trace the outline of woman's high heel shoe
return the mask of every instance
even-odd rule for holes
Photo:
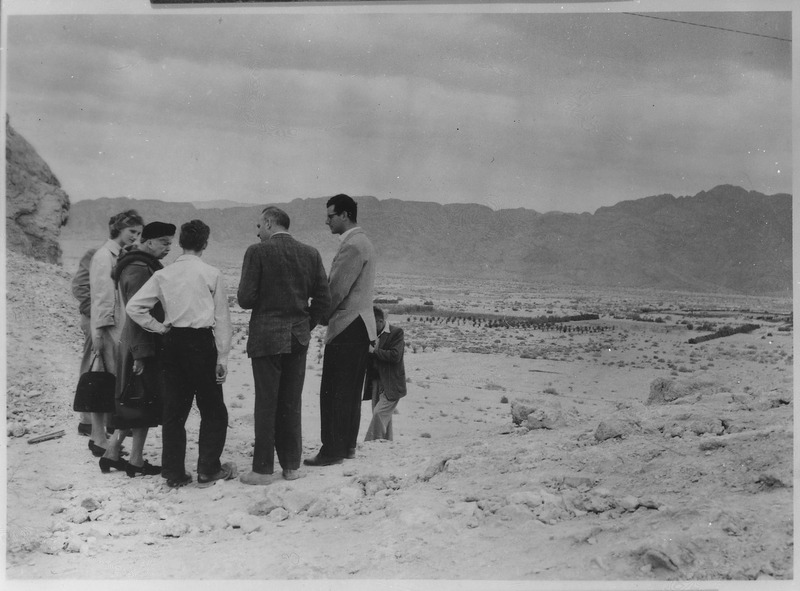
[[[90,439],[88,443],[88,447],[89,449],[95,457],[101,457],[105,455],[106,449],[97,445]],[[124,445],[120,447],[120,455],[123,456],[128,455],[128,452],[125,450]]]
[[[98,446],[90,439],[88,442],[88,447],[89,449],[95,457],[102,457],[105,453],[107,449]]]
[[[127,473],[128,462],[123,459],[113,460],[109,458],[101,457],[99,461],[99,465],[101,472],[106,473],[110,472],[111,468],[113,468],[119,471],[126,471]]]
[[[142,466],[135,466],[129,462],[127,463],[126,472],[129,477],[135,477],[137,473],[144,475],[157,475],[161,473],[161,466],[155,466],[150,464],[145,460]]]

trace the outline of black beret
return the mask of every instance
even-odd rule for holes
[[[176,232],[176,225],[157,221],[156,222],[152,222],[144,226],[140,240],[143,242],[150,239],[159,238],[167,236],[174,236]]]

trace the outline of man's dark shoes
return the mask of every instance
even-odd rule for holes
[[[306,459],[304,460],[304,464],[310,466],[325,466],[337,464],[341,464],[343,462],[343,458],[337,458],[322,456],[321,454],[317,454],[315,457]]]
[[[152,465],[147,461],[145,460],[142,466],[135,466],[128,462],[128,466],[126,468],[126,472],[129,477],[134,477],[138,474],[147,475],[157,475],[161,473],[161,467]]]
[[[113,468],[119,471],[127,471],[128,465],[129,465],[127,461],[123,459],[119,459],[115,460],[109,458],[101,457],[99,461],[99,467],[103,473],[109,473],[112,467]]]
[[[236,477],[238,473],[236,465],[232,462],[227,462],[222,464],[220,470],[213,474],[203,474],[198,472],[198,486],[203,487],[209,486],[218,480],[230,480]]]
[[[79,423],[78,428],[78,434],[85,436],[91,436],[92,428],[92,423]]]
[[[184,473],[183,477],[172,478],[168,478],[166,482],[167,486],[171,488],[175,488],[182,487],[192,482],[192,477],[189,473]]]

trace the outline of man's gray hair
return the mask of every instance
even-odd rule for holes
[[[265,219],[269,219],[278,225],[288,230],[290,225],[290,219],[287,213],[275,206],[267,206],[262,211],[262,217]]]

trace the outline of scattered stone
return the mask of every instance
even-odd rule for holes
[[[547,502],[535,509],[534,513],[537,519],[543,523],[553,525],[563,520],[571,518],[571,516],[561,504],[559,498],[559,502]]]
[[[691,395],[696,395],[700,396],[708,394],[714,394],[722,390],[716,383],[693,380],[677,380],[665,378],[657,378],[651,382],[649,396],[646,402],[647,405],[656,404],[667,404]]]
[[[24,424],[17,422],[11,422],[7,427],[7,434],[9,437],[13,437],[17,438],[22,437],[28,432],[28,428]]]
[[[308,517],[316,517],[321,516],[326,512],[327,505],[323,499],[317,499],[308,507],[307,513]]]
[[[668,570],[672,572],[677,572],[678,568],[674,561],[665,553],[654,549],[648,549],[643,552],[642,558],[646,564],[650,565],[654,570],[659,568]]]
[[[69,522],[79,524],[90,520],[89,513],[85,508],[81,507],[75,507],[65,512],[65,519]]]
[[[596,544],[598,540],[598,536],[603,532],[603,529],[599,527],[593,527],[590,531],[579,534],[573,537],[576,543],[581,543]]]
[[[226,517],[226,521],[227,525],[235,529],[242,528],[243,525],[252,519],[251,516],[246,513],[240,511],[236,511],[231,513]]]
[[[535,405],[531,401],[517,400],[512,400],[510,409],[513,423],[516,425],[520,425],[527,419],[528,415],[536,409]]]
[[[514,503],[503,506],[497,510],[496,515],[499,516],[501,520],[518,522],[532,519],[534,517],[528,506],[521,504]]]
[[[783,481],[773,474],[765,473],[760,473],[756,479],[756,483],[760,484],[763,488],[782,488],[787,486]]]
[[[538,507],[544,503],[544,500],[542,494],[530,491],[522,491],[513,493],[508,496],[508,502],[512,504],[520,504],[532,508]]]
[[[261,516],[267,515],[280,506],[272,498],[268,497],[255,502],[248,508],[248,512],[250,515]]]
[[[425,470],[419,479],[426,482],[439,473],[443,471],[447,462],[452,459],[457,459],[461,457],[461,453],[451,453],[441,457],[432,459],[428,464]]]
[[[282,507],[278,507],[278,508],[272,511],[267,517],[270,521],[275,522],[280,522],[288,519],[289,515],[288,511]]]
[[[705,439],[700,442],[699,447],[700,451],[710,451],[721,448],[726,447],[727,441],[714,438],[712,439]]]
[[[575,488],[581,490],[587,490],[591,488],[595,485],[596,480],[597,479],[585,476],[572,475],[570,476],[565,476],[560,478],[560,483],[566,487]]]
[[[72,484],[66,481],[57,480],[53,480],[46,483],[45,485],[49,490],[54,491],[62,491],[67,490],[72,488]]]
[[[49,531],[53,532],[57,532],[68,531],[71,527],[69,523],[62,519],[54,519],[49,526]]]
[[[639,500],[639,505],[646,508],[651,509],[659,509],[660,504],[651,497],[641,497]]]
[[[601,513],[608,511],[615,506],[612,497],[596,492],[584,499],[582,503],[577,507],[588,512]]]
[[[172,537],[177,538],[188,533],[190,529],[189,525],[176,519],[169,519],[163,523],[160,529],[162,537]],[[127,535],[133,535],[132,533]],[[138,533],[137,529],[136,533]]]
[[[100,503],[95,499],[91,497],[86,497],[81,503],[81,507],[85,509],[88,512],[96,511],[100,507]]]
[[[338,493],[346,503],[352,503],[361,499],[364,493],[360,486],[348,486],[340,489]]]
[[[561,419],[561,410],[554,406],[550,408],[538,408],[528,415],[523,425],[527,430],[548,429],[554,429]]]
[[[691,421],[687,426],[688,430],[698,436],[706,434],[721,435],[725,432],[725,428],[721,420],[717,418],[709,418],[705,419],[699,419]]]
[[[70,508],[70,505],[62,501],[56,501],[51,507],[51,514],[56,515],[64,512]]]
[[[73,553],[80,553],[82,547],[84,543],[78,536],[73,536],[68,539],[64,549],[68,552]]]
[[[67,540],[65,536],[53,536],[42,541],[39,548],[44,554],[57,554],[66,548]]]
[[[94,524],[86,533],[87,537],[90,537],[96,539],[101,538],[108,537],[110,528],[106,526]]]
[[[594,436],[597,441],[603,441],[614,438],[622,438],[625,434],[622,425],[616,422],[602,421],[595,430]]]
[[[308,492],[304,491],[287,490],[281,497],[281,507],[288,511],[288,512],[297,514],[308,509],[315,500],[315,496]]]
[[[628,511],[634,511],[640,506],[640,502],[638,498],[631,495],[627,495],[618,500],[618,505]]]
[[[464,517],[468,519],[472,518],[475,516],[478,509],[476,502],[455,502],[450,508],[451,514],[456,517]]]

